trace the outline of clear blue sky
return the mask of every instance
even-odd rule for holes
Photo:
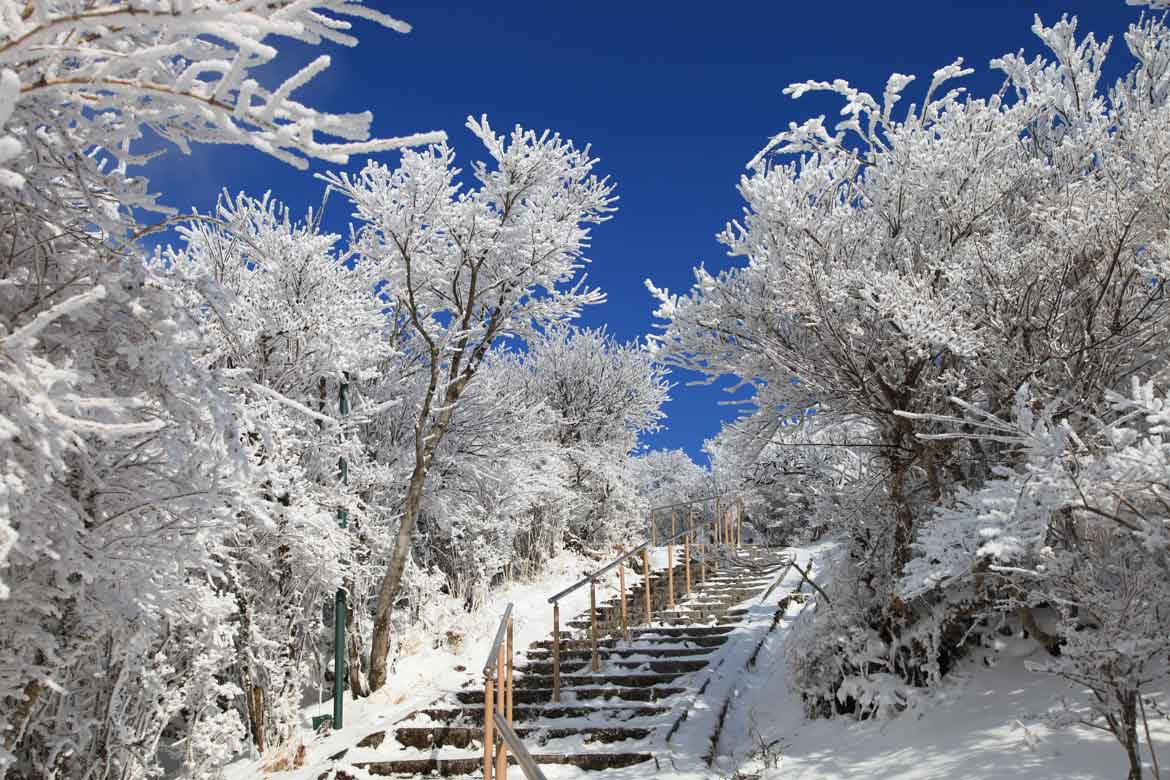
[[[584,325],[607,325],[620,339],[640,338],[652,328],[652,302],[642,283],[646,276],[675,291],[689,287],[694,264],[720,269],[730,262],[713,237],[742,207],[734,187],[746,161],[778,130],[814,114],[836,114],[840,102],[813,96],[790,101],[780,91],[794,80],[843,78],[879,96],[890,71],[918,75],[904,102],[919,100],[933,70],[961,56],[978,71],[965,84],[980,95],[998,87],[1000,79],[986,68],[988,59],[1008,51],[1040,52],[1030,29],[1033,12],[1050,22],[1066,11],[1081,18],[1080,31],[1114,36],[1113,74],[1129,59],[1120,34],[1139,13],[1121,0],[954,2],[840,0],[836,2],[571,2],[543,0],[396,3],[367,1],[415,26],[409,36],[363,25],[358,49],[332,48],[334,66],[298,95],[305,102],[334,111],[374,110],[376,135],[387,136],[444,128],[463,161],[480,154],[464,125],[466,115],[486,113],[499,130],[517,123],[591,143],[603,170],[619,181],[620,209],[614,220],[595,229],[590,278],[608,293],[609,302],[587,313]],[[215,148],[183,157],[175,150],[152,169],[154,188],[179,209],[210,208],[220,187],[259,194],[268,189],[298,211],[320,200],[321,187],[312,177],[252,151]],[[669,428],[651,439],[653,447],[684,448],[698,459],[702,443],[732,411],[717,404],[728,396],[714,388],[684,386],[686,376],[675,376],[678,385],[668,406]],[[342,230],[349,216],[338,201],[327,214],[329,228]],[[313,52],[287,45],[294,63],[305,62]]]

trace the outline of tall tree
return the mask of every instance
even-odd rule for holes
[[[359,175],[333,174],[324,178],[351,199],[361,224],[354,252],[379,270],[383,293],[412,331],[412,343],[427,372],[426,388],[416,406],[413,436],[414,466],[408,481],[398,532],[378,593],[371,645],[370,686],[375,690],[386,683],[392,612],[408,559],[428,473],[467,386],[473,380],[493,343],[499,338],[525,334],[574,318],[583,306],[603,301],[601,293],[584,287],[582,270],[591,224],[603,222],[614,209],[614,184],[593,174],[596,159],[558,135],[515,128],[509,136],[495,134],[485,118],[466,125],[483,142],[491,162],[472,166],[477,188],[462,190],[452,150],[444,144],[405,153],[396,169],[371,161]]]

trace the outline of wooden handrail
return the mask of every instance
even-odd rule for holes
[[[510,619],[514,604],[510,602],[506,608],[499,625],[496,635],[489,651],[488,657],[483,669],[483,674],[487,677],[491,677],[497,665],[497,656],[499,648],[505,638],[507,630],[510,626]]]
[[[610,571],[614,568],[633,556],[638,554],[643,549],[648,547],[648,543],[642,543],[641,545],[624,554],[597,571],[590,574],[549,598],[547,603],[556,604],[564,597]]]
[[[645,548],[649,548],[649,543],[645,542],[620,556],[601,568],[550,597],[547,602],[553,605],[566,596],[592,581],[596,580],[622,563],[638,554]],[[666,545],[690,533],[708,526],[715,526],[721,519],[717,516],[706,520],[701,523],[678,532],[665,539],[661,540],[659,546]]]
[[[648,508],[647,512],[652,512],[667,509],[674,509],[692,504],[715,500],[721,498],[725,494],[716,494],[686,501],[656,506]]]
[[[506,780],[508,741],[501,731],[502,743],[497,747],[494,728],[501,719],[510,724],[513,714],[513,623],[512,618],[513,604],[509,602],[502,617],[484,669],[484,701],[483,770],[484,780],[493,780],[493,770],[497,780]]]
[[[672,534],[659,543],[668,547],[668,606],[674,609],[674,541],[684,537],[684,571],[685,593],[689,595],[692,591],[691,559],[694,548],[692,541],[698,545],[702,580],[706,582],[706,562],[713,548],[722,545],[739,544],[743,513],[743,503],[738,497],[729,502],[727,508],[720,512],[722,495],[672,505],[684,506],[702,501],[716,500],[715,507],[711,517],[696,524],[694,511],[690,510],[685,517],[682,530],[677,530],[676,515],[672,511]],[[549,598],[548,602],[553,605],[553,630],[552,653],[553,675],[552,702],[560,702],[560,668],[561,642],[559,601],[588,583],[590,587],[589,625],[590,629],[590,668],[594,673],[600,670],[598,643],[597,584],[602,576],[637,556],[641,556],[645,619],[648,626],[652,620],[652,608],[649,552],[652,542],[641,544]],[[628,641],[630,636],[625,596],[625,571],[623,567],[619,571],[621,634]],[[697,532],[711,528],[710,543],[701,542]]]

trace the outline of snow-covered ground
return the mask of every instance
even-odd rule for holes
[[[795,610],[765,641],[755,672],[743,677],[724,729],[717,776],[759,775],[761,780],[997,780],[1069,780],[1083,778],[1125,778],[1128,766],[1125,754],[1109,734],[1085,727],[1055,730],[1043,725],[1044,713],[1062,696],[1074,701],[1084,700],[1080,692],[1061,679],[1026,670],[1027,659],[1039,660],[1044,652],[1031,642],[1010,642],[1000,651],[964,661],[935,692],[898,717],[888,721],[807,720],[802,717],[800,702],[790,693],[782,651]],[[1163,776],[1170,776],[1170,720],[1156,719],[1149,721]],[[1143,755],[1149,765],[1147,745],[1142,741]],[[766,761],[760,746],[771,746]],[[1165,700],[1170,684],[1159,698]]]

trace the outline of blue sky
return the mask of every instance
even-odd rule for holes
[[[605,325],[621,339],[639,338],[651,330],[653,303],[643,285],[645,277],[675,291],[690,287],[692,267],[701,262],[712,270],[731,263],[713,237],[742,208],[735,187],[744,165],[777,130],[809,116],[837,113],[839,102],[814,96],[792,101],[780,91],[794,80],[843,78],[879,96],[890,71],[918,75],[904,102],[918,101],[934,70],[960,56],[978,70],[965,84],[979,95],[999,87],[1000,79],[987,68],[988,59],[1008,51],[1040,52],[1030,28],[1033,12],[1050,22],[1066,12],[1080,17],[1080,31],[1114,36],[1113,75],[1129,62],[1120,33],[1139,13],[1118,0],[955,2],[844,0],[816,3],[562,2],[389,2],[367,1],[415,26],[408,36],[369,26],[359,27],[363,43],[357,49],[331,48],[334,66],[297,95],[305,102],[332,111],[373,110],[375,134],[389,136],[434,129],[445,129],[464,162],[480,154],[464,126],[465,116],[486,113],[499,130],[517,123],[591,143],[603,171],[618,180],[621,200],[616,218],[595,230],[589,279],[607,292],[609,302],[588,312],[582,324]],[[248,149],[203,148],[186,158],[174,150],[152,167],[153,188],[182,210],[211,208],[219,189],[272,192],[299,212],[320,200],[321,186],[311,176]],[[714,387],[685,387],[686,376],[676,376],[667,429],[649,439],[652,447],[683,448],[699,459],[702,442],[734,411],[717,403],[729,396]],[[331,229],[343,230],[349,215],[335,200],[325,220]],[[314,56],[307,47],[284,46],[290,69]]]

